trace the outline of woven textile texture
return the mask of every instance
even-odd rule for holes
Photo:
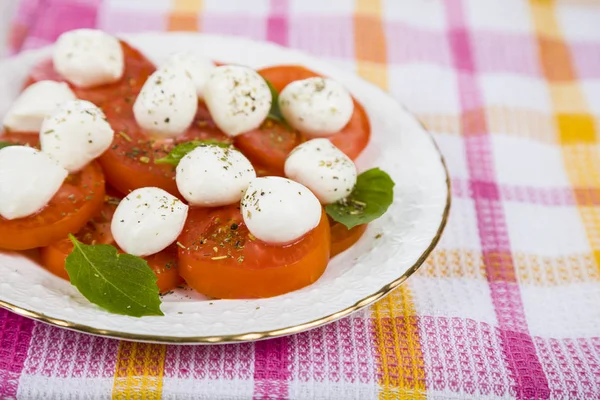
[[[12,52],[48,45],[64,30],[92,26],[115,33],[154,30],[186,30],[239,35],[301,49],[355,73],[383,88],[413,111],[435,136],[449,164],[453,188],[453,209],[441,243],[417,274],[389,296],[368,309],[320,329],[284,338],[248,344],[213,346],[170,346],[130,343],[79,334],[37,323],[0,309],[0,398],[43,398],[250,399],[464,399],[600,399],[600,119],[600,1],[588,0],[540,1],[504,0],[259,0],[22,0],[11,33]]]

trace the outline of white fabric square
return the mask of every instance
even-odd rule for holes
[[[74,399],[77,398],[100,399],[109,398],[113,388],[114,382],[113,377],[99,378],[78,378],[72,377],[66,378],[53,376],[29,375],[24,373],[20,376],[18,389],[17,398],[22,399],[56,399],[65,396],[65,390],[68,389],[69,397]],[[73,361],[66,361],[68,363]]]
[[[290,399],[308,399],[317,400],[340,399],[375,400],[379,398],[379,386],[376,382],[371,383],[351,382],[344,381],[340,382],[321,382],[313,380],[307,382],[303,382],[296,380],[292,380],[288,385],[288,393]]]
[[[270,4],[269,0],[255,0],[251,1],[243,0],[204,0],[203,11],[207,13],[217,13],[237,15],[260,16],[265,16],[269,14],[270,8]]]
[[[535,204],[504,202],[504,207],[511,248],[513,252],[520,252],[528,254],[536,254],[542,256],[568,256],[574,254],[587,254],[591,253],[586,233],[577,208],[572,206],[561,207],[557,206],[546,207]]]
[[[497,181],[501,184],[548,188],[549,187],[569,187],[570,183],[565,171],[562,153],[560,147],[551,145],[525,138],[521,138],[502,134],[504,132],[495,132],[491,135],[494,163]]]
[[[402,65],[390,66],[389,73],[390,92],[395,98],[408,107],[409,110],[415,113],[422,113],[459,114],[460,110],[456,73],[449,68],[423,63],[412,63]]]
[[[591,282],[564,286],[544,287],[525,285],[521,285],[521,296],[530,334],[546,338],[582,338],[597,337],[600,330],[600,291],[596,282]]]
[[[436,248],[438,250],[453,250],[457,249],[470,251],[481,252],[481,248],[474,201],[470,198],[457,197],[455,195],[452,200],[452,205],[446,227],[442,236]]]
[[[534,29],[530,9],[528,2],[520,0],[503,0],[499,1],[493,0],[468,0],[464,3],[469,27],[476,29],[493,30],[508,32],[520,32],[529,34]]]
[[[482,74],[479,78],[485,103],[488,106],[502,106],[512,108],[523,108],[536,110],[544,112],[551,113],[550,95],[547,86],[546,82],[538,78],[527,77],[514,74]]]
[[[291,0],[289,4],[290,12],[292,15],[299,14],[315,14],[320,16],[335,15],[352,15],[355,10],[355,5],[353,1],[341,1],[337,0],[321,1]]]
[[[562,2],[557,5],[555,14],[559,22],[562,35],[567,38],[573,40],[586,40],[597,41],[600,30],[599,26],[600,18],[600,7],[595,7],[570,5],[566,2]]]
[[[208,378],[202,379],[182,379],[178,378],[164,377],[162,385],[162,399],[167,399],[178,400],[182,399],[195,400],[199,398],[199,394],[203,394],[201,398],[208,399],[212,399],[221,398],[225,392],[233,399],[241,399],[252,398],[254,390],[254,381],[250,379],[212,379]]]
[[[383,0],[383,13],[388,20],[394,20],[401,21],[409,25],[419,28],[430,29],[444,32],[447,28],[445,8],[443,2],[434,1],[388,0]]]
[[[125,1],[121,0],[104,0],[102,3],[102,7],[114,9],[129,10],[137,10],[144,11],[145,14],[149,11],[158,11],[167,12],[171,11],[172,7],[172,0],[154,0],[150,1],[146,0],[129,0]]]
[[[497,324],[496,316],[491,297],[488,281],[465,278],[427,278],[417,274],[410,279],[409,284],[412,289],[413,299],[417,313],[421,315],[437,317],[459,317],[465,319],[472,319],[479,322],[483,322],[493,325]]]
[[[450,134],[435,134],[434,137],[445,159],[450,174],[453,179],[469,180],[469,173],[467,163],[464,141],[461,136]]]
[[[580,86],[587,102],[590,112],[596,115],[600,115],[600,80],[580,80]],[[599,30],[600,33],[600,27]]]

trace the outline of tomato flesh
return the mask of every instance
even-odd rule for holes
[[[137,95],[140,91],[147,78],[155,71],[155,66],[140,52],[121,40],[121,44],[124,54],[124,60],[125,66],[123,77],[118,81],[114,83],[90,88],[80,88],[70,84],[71,88],[76,95],[78,99],[90,101],[100,107],[104,107],[110,100],[117,98],[125,98]],[[65,79],[55,71],[52,59],[46,59],[33,68],[25,85],[25,87],[42,80],[65,81]]]
[[[368,224],[359,225],[349,229],[343,224],[335,221],[331,223],[331,258],[339,254],[351,247],[360,239],[366,230]]]
[[[111,231],[111,221],[119,200],[106,196],[105,201],[99,213],[92,218],[75,236],[81,242],[89,245],[98,244],[113,244],[114,240]],[[45,268],[56,275],[69,281],[69,277],[65,268],[65,262],[67,257],[72,251],[74,246],[69,238],[64,238],[40,249],[40,257]]]
[[[144,258],[157,277],[157,284],[160,293],[166,293],[176,288],[183,283],[183,279],[180,276],[178,270],[178,254],[176,245],[172,245],[160,252]]]
[[[171,149],[178,144],[193,140],[203,140],[212,139],[224,142],[231,143],[231,139],[218,130],[211,118],[205,105],[200,103],[194,121],[189,129],[183,134],[174,139],[155,140],[143,133],[134,120],[131,101],[125,99],[116,99],[105,110],[107,118],[115,132],[115,137],[111,146],[99,159],[109,182],[116,189],[125,195],[138,188],[147,187],[156,187],[161,188],[174,195],[180,197],[175,180],[175,166],[168,164],[155,164],[155,160],[166,157]]]
[[[0,135],[0,142],[6,142],[11,143],[17,145],[25,145],[36,148],[40,147],[39,132],[2,132]]]
[[[327,218],[324,212],[318,226],[293,244],[285,245],[271,245],[258,240],[251,235],[244,223],[238,207],[228,206],[214,209],[191,208],[184,229],[179,238],[179,273],[193,289],[210,297],[231,299],[246,298],[262,298],[275,296],[299,289],[315,282],[323,273],[329,260],[330,250],[330,230]]]
[[[23,250],[46,246],[65,237],[70,233],[76,233],[102,208],[105,194],[105,183],[104,176],[100,167],[97,163],[93,162],[84,168],[81,172],[68,176],[58,192],[42,210],[35,214],[27,217],[11,220],[0,217],[0,249],[13,250]]]

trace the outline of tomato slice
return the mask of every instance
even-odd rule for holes
[[[75,235],[77,239],[83,243],[90,245],[97,244],[113,244],[114,240],[111,231],[111,221],[119,200],[113,197],[105,196],[105,200],[98,214],[93,218]],[[69,281],[69,277],[64,267],[67,256],[73,251],[73,244],[69,238],[64,238],[40,249],[40,257],[45,268],[56,275]]]
[[[155,66],[140,52],[122,40],[121,43],[124,54],[125,69],[122,79],[114,83],[91,88],[80,88],[73,85],[69,85],[79,99],[90,101],[100,107],[104,107],[110,100],[117,98],[125,98],[133,96],[133,99],[138,94],[147,78],[155,71]],[[52,59],[45,59],[33,68],[26,82],[25,87],[42,80],[66,81],[54,69]]]
[[[294,147],[306,140],[302,135],[296,132],[291,132],[281,125],[272,121],[266,121],[261,128],[236,137],[235,144],[252,162],[260,164],[267,169],[275,171],[277,175],[282,175],[286,157]],[[354,100],[354,112],[349,123],[339,132],[327,138],[351,159],[356,159],[368,144],[370,136],[370,124],[365,111],[361,104]],[[272,83],[273,87],[279,92],[288,84],[296,80],[300,80],[321,75],[300,66],[276,66],[259,70],[260,74]]]
[[[104,176],[100,167],[97,163],[93,162],[84,168],[81,172],[68,176],[56,195],[51,199],[47,206],[37,213],[27,217],[11,220],[0,217],[0,249],[13,250],[24,250],[48,245],[65,237],[70,233],[77,233],[102,207],[105,194],[105,183]]]
[[[366,230],[368,224],[359,225],[349,229],[344,225],[338,222],[330,221],[331,227],[331,257],[341,253],[355,244],[362,236]]]
[[[18,145],[27,145],[31,147],[38,148],[40,147],[40,141],[38,132],[18,132],[13,133],[9,132],[0,133],[0,142],[5,142],[12,143]]]
[[[231,139],[221,132],[213,122],[205,105],[200,102],[195,119],[188,131],[175,139],[161,140],[154,140],[143,133],[136,123],[132,109],[132,103],[126,99],[115,99],[105,110],[107,118],[115,132],[115,137],[111,146],[99,159],[108,181],[112,186],[123,194],[127,194],[132,190],[143,187],[159,187],[176,196],[181,197],[177,189],[175,178],[175,167],[168,164],[155,164],[155,160],[167,156],[169,152],[175,145],[195,139],[200,140],[212,139],[231,143]]]
[[[302,143],[303,139],[299,133],[293,131],[279,123],[271,120],[267,120],[257,129],[235,137],[235,144],[252,163],[259,165],[271,172],[271,175],[284,176],[284,166],[286,158],[293,148]]]
[[[144,258],[157,277],[157,283],[160,293],[166,293],[176,288],[185,282],[180,276],[178,270],[178,253],[176,245],[172,245],[160,252]]]
[[[330,230],[327,216],[323,213],[320,224],[313,230],[293,244],[281,246],[267,244],[256,239],[249,232],[244,222],[238,207],[233,205],[219,208],[192,208],[179,240],[179,270],[181,275],[193,289],[210,297],[234,299],[241,298],[258,298],[271,297],[302,288],[315,282],[323,273],[329,260],[330,248]]]

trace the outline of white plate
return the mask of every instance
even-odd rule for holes
[[[393,290],[417,269],[436,244],[444,227],[450,205],[449,182],[443,159],[431,137],[417,120],[386,93],[355,76],[302,53],[271,44],[234,37],[181,33],[155,33],[123,36],[155,62],[175,51],[194,50],[218,61],[244,64],[255,68],[284,64],[299,64],[339,80],[366,108],[372,127],[371,143],[357,162],[361,170],[377,166],[388,172],[396,183],[393,204],[384,216],[371,224],[362,239],[352,248],[332,259],[324,275],[312,286],[274,298],[254,300],[224,300],[208,301],[187,291],[163,297],[162,309],[166,316],[136,318],[110,314],[91,304],[69,283],[51,274],[26,257],[13,253],[0,253],[0,305],[19,314],[55,325],[88,333],[134,340],[170,343],[217,343],[254,340],[295,333],[331,322],[368,305]],[[46,48],[21,54],[0,64],[0,115],[4,115],[12,101],[17,95],[28,72],[35,63],[50,54],[50,49]]]

